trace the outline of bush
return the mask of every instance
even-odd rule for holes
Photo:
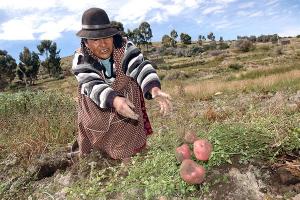
[[[166,47],[164,46],[160,48],[159,47],[159,51],[158,49],[160,55],[176,55],[176,48],[172,47]]]
[[[263,44],[265,45],[262,45],[258,48],[264,51],[269,51],[271,48],[271,46],[267,44]]]
[[[283,53],[283,49],[280,45],[280,47],[275,48],[275,55],[282,55]]]
[[[214,50],[208,53],[212,56],[217,56],[223,54],[224,52],[220,50]]]
[[[182,71],[174,71],[172,72],[167,74],[164,78],[164,80],[183,80],[189,77],[187,74]]]
[[[196,45],[192,45],[190,49],[191,50],[191,54],[194,56],[204,52],[204,51],[203,47]]]
[[[249,51],[254,49],[254,46],[252,42],[248,40],[238,40],[235,45],[238,50],[244,52],[249,52]]]
[[[219,49],[221,50],[228,49],[230,47],[227,43],[221,42],[219,45]]]
[[[244,65],[242,65],[238,63],[235,63],[231,64],[227,67],[234,70],[239,70],[244,67],[242,66]]]
[[[45,153],[58,146],[64,146],[75,138],[74,134],[76,131],[76,108],[75,103],[71,97],[61,93],[50,91],[52,92],[31,92],[27,91],[25,92],[21,92],[9,94],[0,94],[0,120],[1,124],[0,145],[4,145],[7,149],[4,153],[12,152],[16,153],[21,162],[25,164],[29,164],[31,159],[35,156]]]
[[[181,48],[177,48],[176,51],[176,55],[177,57],[181,57],[185,56],[185,50]]]

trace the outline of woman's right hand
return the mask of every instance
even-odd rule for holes
[[[126,98],[118,96],[116,96],[113,101],[113,106],[118,114],[122,115],[122,116],[136,120],[138,120],[139,116],[139,115],[135,113],[132,109],[135,108],[135,107],[132,102],[131,102]]]

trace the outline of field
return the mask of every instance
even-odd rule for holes
[[[279,199],[300,199],[300,39],[292,38],[289,45],[281,46],[269,43],[258,43],[253,51],[241,52],[232,47],[226,50],[210,51],[190,57],[146,55],[158,65],[157,71],[162,81],[162,89],[172,95],[173,110],[171,114],[164,117],[160,115],[158,106],[154,100],[147,102],[148,113],[155,133],[149,137],[146,150],[135,156],[127,163],[108,159],[95,152],[81,160],[68,160],[66,156],[68,150],[67,145],[76,139],[76,108],[77,82],[70,72],[70,57],[63,59],[63,67],[66,75],[65,79],[57,80],[47,78],[38,80],[36,84],[30,88],[13,88],[0,95],[0,181],[0,199],[157,199],[161,200],[174,199],[232,199],[236,200],[253,199],[264,199],[268,200]],[[200,138],[207,138],[213,145],[214,149],[209,162],[197,162],[205,167],[207,172],[205,182],[200,185],[188,185],[179,177],[179,165],[175,157],[175,148],[183,144],[184,133],[189,130],[195,131]]]

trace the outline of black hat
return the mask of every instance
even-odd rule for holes
[[[90,8],[83,13],[82,18],[82,28],[76,35],[82,38],[92,39],[105,38],[110,37],[119,33],[118,29],[115,26],[111,25],[110,21],[107,14],[103,9],[97,8]]]

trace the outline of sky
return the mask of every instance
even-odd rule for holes
[[[222,36],[224,40],[229,40],[236,39],[237,36],[245,36],[277,33],[281,36],[293,36],[300,35],[300,0],[125,0],[45,0],[0,0],[0,49],[5,50],[18,61],[19,54],[26,46],[32,51],[38,52],[36,46],[44,39],[48,39],[56,42],[60,53],[61,57],[72,55],[75,49],[79,47],[80,39],[75,35],[81,28],[81,16],[86,9],[93,7],[98,7],[106,10],[111,21],[113,20],[121,22],[126,30],[137,28],[141,22],[146,21],[150,24],[153,35],[152,41],[161,41],[162,35],[169,34],[174,28],[178,34],[183,33],[189,34],[196,41],[199,35],[203,35],[207,36],[208,32],[213,32],[217,40]]]

